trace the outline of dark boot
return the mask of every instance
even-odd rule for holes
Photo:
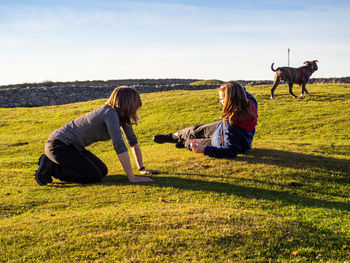
[[[53,162],[44,154],[39,158],[39,162],[38,163],[39,167],[36,172],[35,174],[35,178],[38,184],[42,186],[52,182],[52,177],[54,174],[55,166]]]
[[[183,141],[179,141],[175,143],[175,147],[178,148],[185,148],[185,145]]]
[[[167,143],[177,143],[178,141],[177,139],[173,139],[172,134],[173,133],[168,133],[170,134],[160,134],[156,135],[153,137],[153,141],[160,144]]]

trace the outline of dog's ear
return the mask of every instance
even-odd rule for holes
[[[310,61],[305,61],[303,64],[309,65],[310,63]]]
[[[310,63],[312,71],[313,72],[319,69],[318,68],[318,67],[316,62],[319,62],[316,60],[314,60],[311,62]]]

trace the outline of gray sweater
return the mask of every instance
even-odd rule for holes
[[[87,146],[95,142],[100,141],[112,140],[114,148],[117,154],[119,154],[127,151],[127,148],[123,140],[120,127],[121,128],[128,143],[131,147],[138,143],[137,138],[131,126],[127,125],[121,125],[117,111],[107,105],[105,105],[79,118],[68,123],[61,128],[54,131],[50,136],[49,140],[53,140],[57,139],[68,145],[71,144],[82,150]]]

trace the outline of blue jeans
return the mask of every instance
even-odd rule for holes
[[[187,149],[192,150],[190,144],[193,141],[197,141],[206,146],[212,145],[211,144],[211,139],[214,132],[220,121],[219,121],[208,124],[196,125],[191,127],[182,129],[177,132],[179,136],[180,141],[183,142],[184,145]]]

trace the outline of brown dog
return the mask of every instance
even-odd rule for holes
[[[286,67],[279,67],[275,70],[273,67],[274,63],[272,63],[271,67],[272,71],[276,72],[272,89],[271,90],[271,99],[273,99],[273,94],[280,81],[283,80],[288,84],[289,88],[289,92],[294,98],[298,97],[293,93],[292,88],[294,83],[298,84],[302,86],[300,98],[304,99],[304,92],[310,96],[310,95],[306,89],[305,86],[313,72],[319,69],[317,65],[318,60],[314,60],[312,61],[307,61],[303,63],[306,65],[298,68]]]

